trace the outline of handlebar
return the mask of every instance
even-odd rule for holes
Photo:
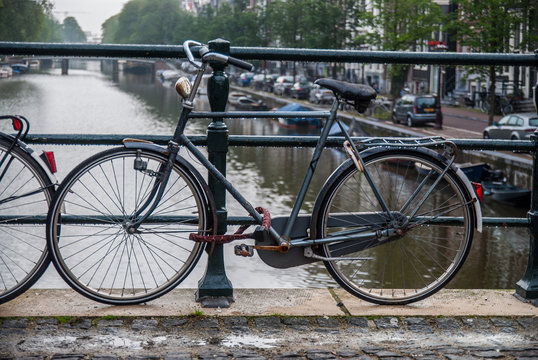
[[[252,71],[255,67],[253,65],[247,62],[230,56],[215,52],[210,51],[206,46],[198,42],[192,40],[188,40],[183,43],[183,47],[186,54],[189,62],[197,68],[201,68],[203,63],[207,63],[209,61],[215,61],[220,62],[225,64],[229,64],[243,69],[248,71]],[[201,46],[199,53],[202,58],[202,63],[200,62],[195,60],[190,47],[191,46]]]

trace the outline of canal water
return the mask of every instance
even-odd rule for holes
[[[59,70],[24,75],[0,80],[0,114],[22,114],[31,121],[31,133],[113,134],[146,135],[170,135],[173,131],[180,109],[179,98],[171,85],[144,75],[122,74],[117,82],[99,71],[99,64],[89,62],[86,70],[70,70],[69,76],[61,76]],[[229,148],[227,176],[254,206],[261,206],[270,210],[272,215],[288,215],[304,175],[313,149],[308,148]],[[523,275],[527,262],[529,241],[527,229],[486,227],[482,234],[476,234],[471,252],[463,268],[449,286],[453,288],[498,288],[513,289],[515,284]],[[335,282],[329,277],[321,263],[286,269],[275,269],[266,265],[256,255],[252,258],[240,258],[233,255],[233,246],[229,245],[225,247],[225,263],[228,276],[235,288],[286,287],[294,288],[335,286]],[[227,121],[230,134],[281,135],[315,135],[316,131],[284,129],[274,119],[232,119]],[[105,148],[97,146],[31,146],[36,149],[46,148],[55,152],[59,170],[57,176],[60,181],[78,162]],[[337,149],[324,152],[302,211],[307,214],[312,209],[316,195],[327,177],[345,158]],[[526,217],[526,209],[486,202],[483,206],[484,216]],[[35,287],[42,288],[57,288],[66,286],[51,266]],[[207,259],[203,257],[197,267],[180,287],[195,288],[205,271]],[[209,120],[201,119],[189,122],[187,133],[194,135],[205,134]],[[246,216],[244,210],[228,195],[228,208],[230,216]],[[195,110],[209,110],[207,99],[203,96],[196,99]],[[0,131],[12,132],[7,124],[0,124]]]

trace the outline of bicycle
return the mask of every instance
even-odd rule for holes
[[[198,70],[193,84],[186,78],[180,78],[175,87],[183,100],[183,107],[173,136],[165,148],[143,140],[125,139],[122,146],[106,150],[87,159],[74,168],[60,184],[50,208],[47,220],[47,240],[54,264],[62,278],[75,290],[86,297],[103,303],[121,305],[146,302],[165,294],[187,277],[208,245],[246,239],[255,243],[235,245],[235,255],[250,257],[256,251],[263,261],[273,267],[288,268],[322,260],[330,274],[345,290],[362,299],[381,304],[405,304],[425,298],[442,288],[457,272],[467,256],[475,229],[481,230],[481,210],[474,189],[462,172],[453,165],[457,150],[454,144],[441,138],[397,139],[365,139],[355,142],[337,116],[338,105],[346,102],[362,113],[377,93],[368,86],[327,79],[318,79],[316,83],[331,90],[335,96],[330,112],[279,112],[277,116],[308,117],[325,115],[327,119],[290,215],[271,219],[268,210],[253,207],[183,133],[189,118],[212,117],[277,117],[274,112],[193,113],[193,101],[209,61],[250,70],[251,64],[233,57],[210,51],[205,45],[189,40],[182,45],[188,59]],[[216,234],[218,222],[213,196],[201,174],[179,152],[180,148],[187,152],[237,200],[257,224],[253,232],[245,235],[246,225],[233,234]],[[350,158],[341,164],[327,180],[318,196],[311,216],[298,214],[333,124],[338,124],[343,134],[343,148]],[[194,58],[193,51],[198,52],[199,61]],[[429,147],[441,148],[442,154]]]
[[[50,257],[47,250],[45,232],[45,220],[49,205],[52,199],[57,182],[54,175],[56,168],[53,152],[43,152],[40,156],[23,142],[29,130],[29,122],[25,117],[18,115],[2,115],[0,120],[11,120],[13,129],[18,132],[14,136],[0,132],[0,229],[1,233],[0,240],[0,304],[15,298],[31,287],[42,275],[50,262]]]
[[[514,108],[513,103],[515,99],[511,98],[510,99],[503,95],[504,96],[495,95],[495,105],[494,114],[501,114],[504,116],[508,115],[514,112]],[[482,100],[480,108],[482,112],[489,113],[490,105],[489,95]]]

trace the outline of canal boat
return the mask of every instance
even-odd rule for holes
[[[489,198],[504,204],[521,207],[527,207],[530,205],[531,191],[525,188],[515,186],[505,181],[481,181],[484,197]]]
[[[6,65],[0,65],[0,78],[7,78],[12,76],[13,71],[11,67]]]
[[[261,100],[257,100],[252,98],[248,96],[242,96],[235,99],[234,105],[236,109],[236,110],[251,111],[264,111],[268,110],[268,108],[265,103]]]
[[[319,128],[321,127],[321,119],[317,118],[280,118],[279,116],[278,120],[280,125],[285,127],[292,128],[298,127]],[[302,111],[312,111],[312,109],[308,108],[297,103],[290,103],[276,110],[277,111],[287,112]]]
[[[502,171],[500,170],[492,169],[489,165],[485,164],[481,180],[484,197],[489,198],[504,204],[521,207],[528,207],[530,204],[531,190],[508,183]]]
[[[23,74],[27,73],[29,69],[27,65],[25,64],[12,64],[11,67],[14,74]]]
[[[241,92],[233,91],[234,92],[230,92],[228,98],[228,103],[232,105],[236,105],[237,103],[239,98],[249,96],[245,93]]]

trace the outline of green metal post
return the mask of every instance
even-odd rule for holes
[[[199,286],[196,296],[196,300],[202,303],[202,307],[229,307],[233,299],[233,287],[226,275],[223,254],[223,245],[216,245],[209,255],[207,268],[204,276],[199,282]],[[228,148],[228,129],[222,118],[214,118],[208,127],[207,135],[209,160],[217,167],[222,174],[226,176],[226,159]],[[221,112],[225,110],[229,91],[229,80],[224,70],[225,65],[210,62],[213,72],[208,82],[207,89],[209,103],[212,112]],[[225,234],[227,230],[226,192],[224,186],[211,175],[208,180],[208,184],[213,193],[217,209],[218,225],[217,234]],[[228,41],[219,39],[208,42],[210,50],[225,54],[229,54],[230,45]]]
[[[538,307],[538,131],[530,136],[534,144],[532,179],[532,188],[531,207],[528,213],[528,217],[530,221],[530,237],[529,256],[526,270],[523,277],[516,285],[516,294],[524,299],[529,301]],[[534,98],[535,106],[538,111],[538,82],[534,90]]]

